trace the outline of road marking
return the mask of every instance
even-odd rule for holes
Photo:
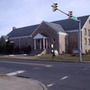
[[[14,55],[8,55],[11,56],[16,56]]]
[[[25,56],[28,54],[23,54]]]
[[[8,76],[12,76],[23,73],[26,72],[24,70],[20,70],[18,71],[9,73],[5,74]]]
[[[53,65],[46,65],[46,67],[53,67]]]
[[[70,77],[66,76],[65,76],[63,77],[59,80],[64,80]]]
[[[0,61],[2,63],[6,63],[19,64],[23,64],[27,65],[38,66],[47,67],[49,67],[47,68],[52,67],[52,65],[46,64],[33,63],[27,63],[21,62],[17,62],[5,61]]]
[[[50,83],[52,84],[48,84],[47,87],[51,87],[56,83]]]

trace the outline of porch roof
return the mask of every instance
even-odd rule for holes
[[[47,38],[47,37],[39,33],[32,39],[40,39]]]

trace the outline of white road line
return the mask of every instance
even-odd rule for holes
[[[63,77],[59,80],[64,80],[70,77],[66,76],[65,76]]]
[[[47,64],[34,63],[29,63],[21,62],[17,62],[5,61],[0,61],[0,63],[4,63],[17,64],[22,64],[26,65],[39,66],[46,67],[49,68],[54,66],[52,65],[48,65],[50,64],[45,65]]]
[[[53,65],[44,65],[47,67],[53,67]]]
[[[13,76],[18,74],[26,72],[23,70],[19,70],[19,71],[8,73],[5,75],[9,76]]]
[[[48,84],[47,87],[51,87],[56,83],[50,83],[52,84]]]
[[[8,55],[11,56],[16,56],[14,55]]]

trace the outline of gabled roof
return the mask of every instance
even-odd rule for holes
[[[33,32],[39,25],[35,25],[31,26],[19,28],[16,29],[11,31],[7,36],[9,36],[9,38],[12,37],[17,37],[26,36],[30,36]]]
[[[67,30],[71,31],[69,30],[74,30],[78,29],[79,25],[78,27],[78,22],[70,19],[66,19],[64,20],[56,21],[52,22],[60,25],[61,25],[65,31],[69,31]],[[86,16],[78,17],[81,21],[81,26],[82,28],[88,18],[89,16],[90,15]]]
[[[57,32],[63,32],[72,31],[73,29],[73,31],[78,29],[78,22],[74,21],[70,19],[67,19],[58,21],[50,22],[43,22],[46,24],[51,27],[51,28]],[[36,25],[30,26],[27,27],[17,28],[16,29],[11,31],[7,36],[9,36],[9,38],[13,37],[11,38],[16,37],[29,36],[33,35],[32,34],[37,28],[40,24]],[[81,26],[82,28],[88,18],[89,16],[90,15],[86,16],[79,17],[81,21]]]
[[[32,35],[32,34],[37,28],[40,24],[36,25],[26,27],[18,28],[17,28],[11,31],[7,36],[9,36],[10,39],[12,36],[12,38],[17,37],[28,36]],[[43,23],[47,24],[47,25],[57,32],[64,32],[64,30],[61,25],[53,23],[51,23],[43,21]]]
[[[38,39],[47,38],[47,37],[39,33],[34,37],[34,39]]]
[[[46,24],[50,27],[57,32],[65,32],[61,25],[55,23],[47,22],[43,22]]]

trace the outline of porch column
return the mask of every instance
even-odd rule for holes
[[[34,39],[34,48],[36,51],[36,39]]]
[[[45,49],[45,38],[43,38],[43,49]]]
[[[42,48],[42,43],[40,38],[40,51]]]
[[[21,46],[21,43],[20,45],[21,41],[20,43],[20,37],[19,39],[19,50]]]
[[[48,42],[46,38],[46,50],[48,47]]]

